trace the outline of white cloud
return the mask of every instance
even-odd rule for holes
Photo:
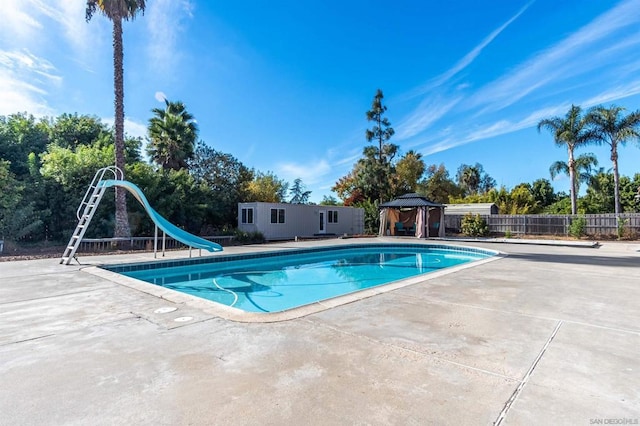
[[[125,118],[124,125],[124,130],[126,135],[133,137],[140,137],[144,139],[147,135],[147,124],[140,122],[130,118]],[[105,123],[110,126],[114,126],[114,117],[104,117],[100,119]]]
[[[322,180],[322,177],[332,169],[326,160],[320,160],[309,164],[297,163],[282,163],[277,166],[277,175],[280,176],[286,180],[293,180],[299,177],[306,185],[314,184]]]
[[[397,140],[403,140],[419,134],[426,129],[452,109],[462,98],[462,96],[457,96],[451,99],[443,99],[438,96],[424,99],[417,108],[397,126],[398,130],[396,137]]]
[[[59,87],[62,81],[62,77],[58,75],[54,66],[48,61],[33,54],[27,49],[10,51],[0,50],[0,114],[4,115],[25,111],[37,116],[50,115],[54,113],[45,98],[50,89]]]
[[[0,28],[0,34],[5,33],[5,42],[12,42],[16,45],[27,45],[35,47],[40,39],[48,33],[41,30],[47,26],[47,20],[51,20],[62,28],[62,33],[73,48],[81,52],[86,52],[90,46],[94,45],[96,39],[101,39],[95,36],[96,26],[90,29],[85,20],[85,14],[86,2],[82,1],[60,0],[4,0],[9,3],[3,7],[3,24]]]
[[[504,23],[493,31],[476,46],[463,57],[451,68],[446,71],[415,91],[414,90],[413,96],[421,95],[447,82],[453,77],[471,64],[491,42],[522,14],[526,11],[533,2],[532,0],[517,12],[517,13]]]
[[[626,27],[640,22],[640,16],[637,12],[638,0],[627,0],[594,20],[552,47],[517,67],[515,71],[506,75],[487,85],[472,96],[467,103],[470,109],[485,106],[482,113],[500,110],[516,102],[536,90],[550,83],[565,80],[593,67],[596,62],[590,49],[595,47],[607,37],[614,35],[620,30]],[[625,48],[631,52],[636,52],[639,44],[631,39]]]
[[[7,40],[16,39],[22,40],[30,37],[35,32],[42,29],[42,24],[34,17],[30,13],[30,3],[24,0],[4,0],[2,12],[3,14],[2,25],[0,25],[0,34],[5,35]]]
[[[184,29],[184,20],[193,18],[193,11],[194,7],[190,0],[156,0],[149,3],[145,13],[149,16],[145,20],[150,35],[149,36],[148,52],[152,62],[153,67],[163,72],[167,72],[173,69],[175,65],[180,62],[179,35]]]
[[[157,101],[161,103],[164,103],[167,98],[166,94],[161,91],[157,91],[154,96]]]
[[[581,105],[585,107],[589,107],[602,104],[610,103],[620,99],[622,99],[640,94],[640,80],[636,80],[627,84],[618,86],[610,89],[584,101]]]

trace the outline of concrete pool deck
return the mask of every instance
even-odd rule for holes
[[[303,317],[276,323],[243,323],[224,320],[191,303],[176,303],[86,272],[87,265],[153,260],[153,254],[79,257],[83,265],[65,266],[52,259],[0,263],[0,424],[434,424],[626,424],[640,423],[640,244],[604,243],[600,248],[564,247],[482,242],[449,243],[505,251],[506,257]],[[327,240],[229,248],[222,254],[324,245],[358,243],[363,240]],[[168,252],[168,258],[184,257],[188,252]]]

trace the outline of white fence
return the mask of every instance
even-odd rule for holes
[[[618,215],[619,219],[613,214],[562,215],[480,215],[488,224],[489,232],[499,234],[510,233],[516,235],[520,234],[537,235],[569,235],[569,227],[573,220],[580,217],[584,218],[586,222],[585,231],[586,235],[603,236],[618,236],[619,226],[622,230],[630,235],[640,235],[640,213],[626,213]],[[463,215],[445,215],[445,225],[448,232],[460,232]]]
[[[84,238],[81,243],[79,250],[84,252],[105,251],[112,250],[114,243],[121,248],[133,250],[153,250],[154,242],[154,237],[131,237],[129,238],[106,238],[94,239]],[[236,237],[232,236],[210,236],[201,238],[223,245],[230,243]],[[182,248],[186,246],[167,235],[164,248],[169,249]],[[162,236],[158,236],[158,249],[162,248]]]

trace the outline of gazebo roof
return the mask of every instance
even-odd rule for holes
[[[391,201],[380,204],[379,208],[402,208],[421,207],[425,206],[430,207],[444,207],[444,205],[433,202],[424,197],[419,194],[415,193],[409,193],[398,197]]]

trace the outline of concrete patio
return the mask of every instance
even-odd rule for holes
[[[423,425],[428,424],[555,424],[638,424],[640,417],[640,244],[606,243],[600,248],[457,242],[506,252],[507,257],[293,320],[271,323],[240,323],[219,318],[198,303],[176,303],[86,272],[86,265],[151,260],[151,253],[122,256],[79,256],[83,265],[63,266],[55,259],[0,263],[0,425],[84,424],[99,425],[117,424],[196,425],[219,424],[375,424]],[[225,253],[357,242],[352,239],[230,248]],[[168,257],[188,256],[186,251],[168,253]],[[175,312],[161,313],[163,307],[176,307]]]

